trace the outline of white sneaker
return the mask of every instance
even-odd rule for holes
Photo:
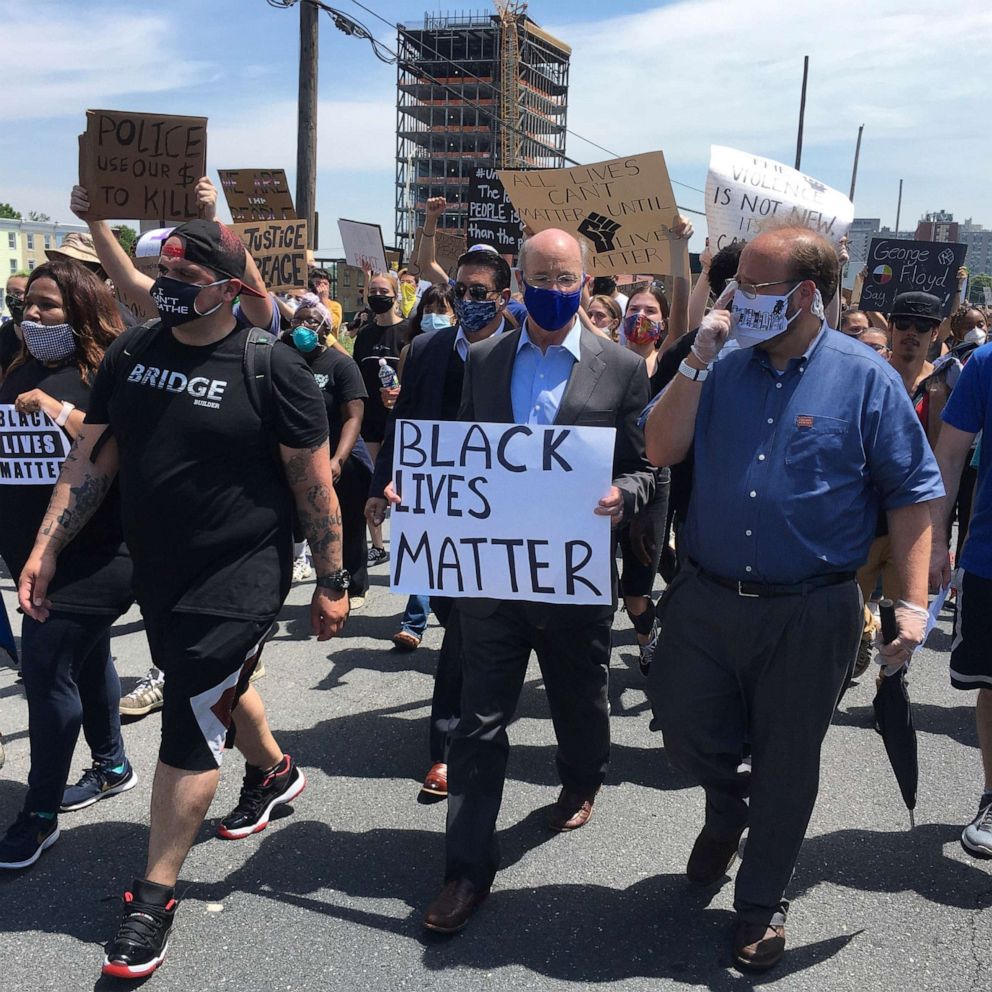
[[[119,714],[124,717],[139,717],[162,707],[164,699],[163,695],[164,675],[160,670],[153,668],[143,676],[134,689],[125,696],[121,697],[119,705]]]
[[[313,576],[313,570],[310,562],[305,554],[294,560],[293,568],[293,581],[298,582],[305,581]]]
[[[983,857],[992,857],[992,794],[986,792],[981,798],[978,813],[974,820],[965,828],[962,834],[962,845],[970,852]]]

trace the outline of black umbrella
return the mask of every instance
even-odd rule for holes
[[[910,816],[911,830],[915,825],[914,813],[916,802],[919,772],[917,742],[906,681],[906,666],[891,675],[880,674],[878,688],[873,704],[876,718],[876,728],[882,737],[888,757]],[[891,600],[882,600],[880,604],[881,629],[883,642],[890,643],[898,634],[893,604]]]

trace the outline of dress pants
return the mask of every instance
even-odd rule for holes
[[[818,792],[821,746],[856,653],[862,630],[862,601],[854,581],[814,589],[805,594],[766,598],[745,597],[700,575],[687,561],[660,603],[661,631],[655,663],[649,675],[648,693],[664,735],[665,749],[672,763],[690,772],[706,791],[706,826],[713,835],[728,842],[748,827],[748,840],[736,881],[734,906],[742,920],[758,924],[784,925],[788,904],[783,895],[793,872]],[[752,767],[749,789],[736,774],[746,741],[750,744]]]
[[[456,600],[445,597],[430,597],[430,608],[444,628],[444,635],[438,657],[432,696],[429,739],[430,764],[447,763],[450,737],[459,720],[462,682],[462,639]]]
[[[495,829],[501,802],[509,748],[507,729],[514,716],[532,649],[537,653],[558,745],[555,762],[564,788],[575,793],[594,794],[606,777],[610,744],[608,678],[612,616],[580,626],[538,627],[534,625],[535,604],[501,603],[493,614],[484,618],[470,616],[460,607],[462,675],[461,715],[450,739],[448,763],[448,797],[445,881],[464,877],[480,888],[488,888],[501,861]]]

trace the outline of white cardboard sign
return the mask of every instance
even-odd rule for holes
[[[711,249],[714,253],[735,241],[748,241],[760,233],[763,225],[771,223],[787,223],[807,228],[822,234],[836,245],[847,232],[853,220],[854,206],[844,194],[807,175],[779,162],[727,147],[714,145],[711,149],[711,157],[706,186],[706,217]]]
[[[347,264],[361,269],[367,264],[375,273],[389,271],[380,225],[376,224],[339,219],[338,224]]]
[[[612,603],[611,576],[612,538],[609,518],[592,512],[611,487],[615,433],[614,428],[415,421],[397,422],[392,481],[403,502],[393,507],[391,522],[391,591],[461,597],[476,597],[576,605],[596,605]]]
[[[58,478],[62,464],[69,450],[69,443],[65,434],[44,412],[28,413],[17,412],[12,404],[0,404],[0,485],[54,485]]]

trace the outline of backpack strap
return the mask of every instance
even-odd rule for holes
[[[271,372],[272,350],[275,342],[271,335],[262,329],[251,327],[248,332],[245,343],[243,368],[248,396],[253,408],[259,416],[265,430],[270,432],[274,430],[274,401]]]

